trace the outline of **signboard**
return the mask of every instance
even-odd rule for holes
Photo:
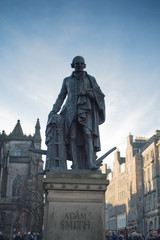
[[[122,229],[126,227],[126,214],[120,214],[122,215],[118,215],[117,218],[117,229]]]

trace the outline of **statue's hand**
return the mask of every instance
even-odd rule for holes
[[[88,97],[92,100],[94,100],[95,99],[93,89],[88,89],[87,92]]]
[[[87,94],[86,90],[81,90],[78,95],[81,96],[83,96]]]
[[[58,112],[54,110],[50,111],[53,113],[51,114],[56,114]]]
[[[56,111],[52,110],[49,114],[49,116],[53,116],[51,115],[58,113]]]

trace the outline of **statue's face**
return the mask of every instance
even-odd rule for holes
[[[83,59],[78,57],[74,60],[74,64],[75,72],[82,72],[83,71],[85,67],[85,63]]]

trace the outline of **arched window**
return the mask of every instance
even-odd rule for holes
[[[12,188],[12,196],[17,197],[15,196],[20,196],[20,191],[21,181],[21,177],[18,173],[17,175],[13,181]]]
[[[21,149],[19,148],[15,148],[14,152],[14,156],[21,156]]]

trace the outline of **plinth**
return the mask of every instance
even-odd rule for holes
[[[106,175],[99,172],[77,172],[68,171],[64,172],[48,172],[44,180],[45,198],[44,230],[44,240],[105,240],[105,193],[108,183],[106,179]]]

